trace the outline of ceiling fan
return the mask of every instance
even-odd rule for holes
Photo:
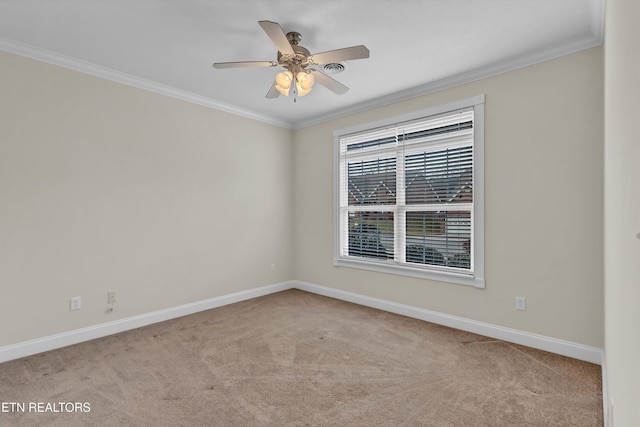
[[[310,92],[316,81],[338,95],[345,93],[350,89],[346,86],[311,66],[334,63],[347,60],[362,59],[369,57],[369,50],[363,45],[355,46],[312,54],[305,48],[298,44],[301,38],[300,32],[289,32],[285,34],[279,24],[271,21],[264,20],[258,22],[262,28],[278,49],[277,61],[251,61],[214,63],[213,67],[218,69],[242,67],[284,67],[286,71],[278,73],[272,86],[266,94],[266,98],[276,98],[281,94],[288,96],[292,86],[296,95],[303,96]]]

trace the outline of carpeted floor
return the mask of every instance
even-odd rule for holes
[[[0,364],[0,425],[5,426],[481,426],[603,426],[600,366],[296,290],[290,290],[200,313],[22,359]]]

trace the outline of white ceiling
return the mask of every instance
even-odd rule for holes
[[[0,49],[12,52],[290,128],[304,127],[345,113],[359,111],[602,44],[604,0],[319,0],[306,2],[289,0],[0,0]],[[212,62],[275,60],[277,50],[258,24],[259,19],[278,22],[285,32],[296,31],[302,34],[301,45],[314,53],[362,44],[370,48],[370,58],[347,62],[345,72],[331,76],[351,88],[345,95],[337,95],[318,84],[309,95],[294,101],[292,97],[264,98],[279,68],[212,69]]]

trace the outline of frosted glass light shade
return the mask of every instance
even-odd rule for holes
[[[296,76],[296,86],[299,96],[303,96],[311,91],[315,81],[313,74],[303,72],[299,72]]]
[[[289,92],[292,82],[293,78],[293,74],[289,71],[284,71],[286,72],[281,72],[276,75],[276,83],[275,87],[282,95],[288,96]]]

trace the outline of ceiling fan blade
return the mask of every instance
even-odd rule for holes
[[[292,55],[295,53],[285,34],[279,24],[277,23],[265,20],[266,21],[260,21],[258,22],[265,32],[269,37],[281,53],[286,54]]]
[[[228,68],[251,67],[269,67],[278,66],[277,62],[271,61],[243,61],[241,62],[228,62],[214,63],[212,68],[221,69]]]
[[[336,80],[321,72],[317,70],[311,70],[316,82],[319,83],[335,93],[339,95],[346,93],[349,89],[349,88]]]
[[[334,50],[313,54],[310,58],[315,64],[324,64],[349,60],[368,58],[370,51],[363,45],[355,46]]]
[[[277,98],[280,94],[280,93],[276,88],[276,83],[274,82],[270,89],[267,93],[265,97],[265,98],[272,99]]]

